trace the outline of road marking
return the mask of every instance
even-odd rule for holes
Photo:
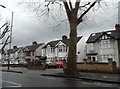
[[[15,85],[16,86],[4,86],[7,87],[21,87],[22,85],[18,83],[13,82],[4,80],[1,81],[8,83]]]

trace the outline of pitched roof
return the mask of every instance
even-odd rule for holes
[[[28,49],[28,51],[33,51],[37,49],[37,48],[43,44],[44,43],[40,43],[40,44],[31,45],[24,47]]]
[[[18,48],[14,48],[16,49],[10,49],[6,51],[11,54],[16,52],[20,49]]]
[[[69,46],[69,39],[65,39],[67,40],[59,40],[51,41],[44,46],[43,48],[46,48],[48,44],[49,45],[52,47],[55,47],[58,43],[59,42],[61,41],[62,42],[68,46]],[[77,42],[78,44],[79,40],[83,37],[81,36],[79,37],[77,37]]]
[[[119,39],[120,41],[120,31],[114,30],[110,30],[112,31],[106,31],[97,33],[93,33],[91,34],[86,42],[87,43],[95,43],[99,38],[105,34],[110,37],[116,40],[118,40]]]

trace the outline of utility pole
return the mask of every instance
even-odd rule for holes
[[[8,60],[8,71],[10,67],[10,58],[11,60],[10,56],[10,52],[12,44],[12,33],[13,21],[13,10],[12,13],[11,21],[10,34],[10,43],[9,47]]]

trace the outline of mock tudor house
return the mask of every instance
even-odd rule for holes
[[[24,48],[25,57],[26,61],[31,61],[35,60],[39,57],[42,56],[42,47],[45,46],[45,43],[36,44],[38,43],[35,41],[31,44],[33,45],[29,45]]]
[[[47,56],[47,60],[53,60],[51,61],[55,60],[53,61],[57,60],[59,61],[60,60],[64,60],[65,59],[66,60],[68,55],[69,45],[69,38],[68,40],[67,36],[64,35],[64,37],[63,35],[61,40],[56,40],[48,42],[42,49],[42,56]],[[79,37],[77,37],[77,54],[76,52],[77,57],[78,61],[77,59],[78,62],[84,58],[85,58],[85,49],[81,50],[79,49],[84,48],[85,48],[85,43],[83,48],[83,44],[80,43],[85,39],[81,36]]]
[[[106,31],[102,32],[94,33],[91,34],[86,42],[87,50],[86,55],[89,60],[90,58],[90,61],[103,62],[107,62],[108,60],[106,59],[111,58],[114,60],[112,61],[116,61],[117,65],[117,67],[120,67],[120,25],[118,24],[116,24],[115,28],[117,29],[115,30]]]

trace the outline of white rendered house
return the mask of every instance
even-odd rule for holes
[[[48,42],[42,49],[42,56],[47,56],[47,60],[54,60],[52,61],[57,60],[64,60],[65,59],[66,60],[68,55],[69,47],[69,38],[68,40],[67,36],[64,35],[61,40],[56,40]],[[77,58],[77,62],[80,62],[81,59],[85,58],[85,42],[83,37],[81,36],[79,37],[77,37],[77,54],[76,52]]]
[[[90,61],[103,62],[108,62],[107,58],[108,60],[108,58],[112,58],[114,62],[115,60],[117,64],[117,67],[120,67],[120,57],[119,59],[120,54],[120,50],[117,48],[120,47],[120,25],[116,25],[115,28],[116,26],[116,30],[104,31],[105,32],[93,33],[91,34],[86,42],[88,44],[86,45],[87,47],[86,55],[89,60],[90,58]]]

